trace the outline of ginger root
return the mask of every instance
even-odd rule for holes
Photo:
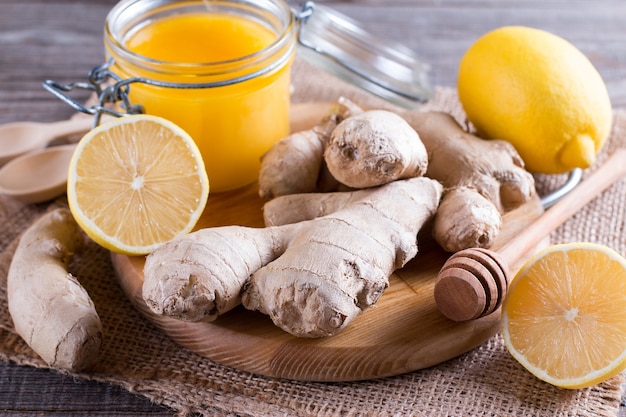
[[[383,111],[365,111],[342,98],[319,125],[310,131],[294,134],[275,145],[263,158],[259,183],[261,197],[271,200],[264,206],[265,228],[255,229],[238,226],[204,229],[165,244],[147,257],[144,269],[143,297],[154,312],[185,320],[212,320],[241,303],[245,308],[265,313],[283,330],[300,337],[324,337],[338,333],[363,311],[374,305],[388,285],[389,275],[417,254],[417,234],[425,223],[435,215],[435,238],[447,249],[463,246],[489,246],[500,228],[501,212],[523,203],[534,191],[534,183],[511,146],[503,142],[481,140],[466,132],[449,116],[442,113],[407,113],[399,117]],[[343,188],[368,187],[355,191],[336,191]]]
[[[421,176],[426,172],[428,161],[426,150],[416,131],[400,116],[389,111],[379,110],[371,110],[344,119],[333,130],[324,152],[324,159],[330,172],[336,180],[349,187],[364,188],[381,185],[395,180]]]
[[[69,261],[73,255],[82,246],[83,236],[68,209],[57,209],[44,215],[30,227],[21,237],[9,268],[7,283],[8,306],[16,331],[37,354],[50,366],[73,371],[78,371],[88,368],[96,362],[102,342],[102,326],[94,305],[88,294],[73,275],[67,271]]]
[[[330,106],[327,114],[319,124],[307,131],[296,132],[279,141],[262,156],[259,177],[259,195],[264,199],[271,199],[278,196],[298,193],[321,192],[335,190],[339,187],[337,182],[327,171],[323,158],[325,148],[332,132],[339,123],[348,117],[362,113],[362,109],[354,103],[344,98],[340,98]]]
[[[262,170],[280,170],[280,177],[274,176],[277,182],[287,179],[310,184],[332,184],[329,175],[335,179],[335,185],[322,189],[314,186],[298,188],[290,186],[273,193],[261,193],[262,197],[268,199],[287,194],[338,190],[340,185],[355,188],[375,186],[394,179],[421,175],[423,168],[427,167],[425,175],[442,183],[445,189],[444,196],[433,225],[433,237],[444,250],[453,252],[472,247],[490,248],[500,232],[503,214],[527,202],[535,194],[534,179],[524,168],[523,161],[512,145],[505,141],[483,140],[464,130],[450,115],[440,112],[407,111],[400,114],[402,121],[388,117],[386,123],[365,122],[374,111],[352,111],[334,119],[336,124],[324,124],[324,135],[314,135],[310,132],[300,132],[300,138],[314,137],[320,140],[312,144],[307,140],[299,141],[297,149],[286,141],[270,151],[274,157],[262,160]],[[378,131],[387,129],[391,132],[405,129],[406,121],[417,134],[386,134],[383,146],[377,146],[377,141],[365,139],[379,136]],[[271,176],[260,178],[260,186],[267,189],[273,181]],[[404,138],[418,144],[413,148],[404,145]],[[427,152],[425,156],[417,148],[423,144]],[[382,149],[394,149],[394,156]],[[349,102],[345,99],[339,99],[344,106]],[[295,157],[295,163],[283,163]],[[403,170],[403,166],[419,168]],[[368,133],[359,134],[361,129]]]
[[[202,321],[209,322],[240,304],[242,288],[251,274],[270,262],[286,250],[290,236],[293,232],[292,227],[259,229],[237,226],[224,226],[201,229],[164,245],[149,255],[144,266],[144,281],[142,289],[144,300],[153,312],[185,321]]]
[[[143,295],[147,305],[156,313],[192,320],[212,320],[237,305],[240,299],[245,308],[268,314],[277,326],[298,337],[324,337],[338,333],[363,311],[375,304],[389,283],[388,278],[394,270],[400,268],[417,254],[417,234],[424,223],[435,214],[443,188],[438,182],[423,177],[392,182],[383,186],[350,192],[335,193],[344,203],[333,205],[338,211],[307,221],[258,229],[236,226],[202,229],[163,245],[147,257],[144,269]],[[315,198],[316,194],[305,194],[301,198]]]
[[[527,202],[535,194],[534,177],[525,170],[522,159],[510,143],[499,140],[483,140],[467,132],[448,113],[411,111],[402,115],[419,134],[428,152],[428,169],[425,175],[441,182],[446,190],[434,221],[433,232],[435,239],[444,250],[453,252],[472,247],[490,248],[499,232],[502,221],[501,215]]]
[[[295,133],[278,142],[262,158],[259,179],[259,196],[268,200],[283,195],[316,192],[325,192],[373,187],[393,181],[424,175],[428,161],[426,150],[415,130],[399,115],[385,110],[364,111],[346,98],[340,98],[331,107],[326,117],[311,130]]]

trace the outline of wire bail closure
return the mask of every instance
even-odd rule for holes
[[[64,84],[51,80],[43,80],[43,87],[58,98],[78,111],[95,116],[94,126],[98,125],[102,114],[107,114],[116,117],[120,117],[132,114],[138,114],[146,112],[141,104],[131,104],[129,96],[130,89],[132,83],[141,83],[157,87],[183,89],[215,88],[240,83],[257,77],[281,67],[289,58],[292,48],[278,60],[269,65],[251,73],[231,79],[222,81],[205,83],[185,83],[165,82],[143,77],[122,78],[109,69],[115,61],[111,58],[106,63],[93,68],[89,73],[87,82],[76,82]],[[99,103],[89,108],[66,94],[75,89],[91,90],[96,96]],[[118,103],[120,108],[125,111],[119,111],[114,109]]]
[[[42,84],[45,89],[62,101],[69,105],[77,111],[94,116],[94,127],[100,123],[101,116],[105,114],[116,117],[121,117],[130,114],[135,114],[144,113],[143,106],[131,104],[129,98],[130,83],[137,81],[133,79],[124,80],[109,70],[109,68],[112,64],[112,59],[106,63],[93,68],[89,73],[87,82],[74,82],[67,84],[63,84],[53,80],[44,80]],[[88,107],[70,96],[68,93],[75,89],[91,91],[97,97],[97,104]],[[107,106],[107,104],[118,104],[124,111],[115,110],[115,106]],[[111,79],[117,81],[112,84]]]

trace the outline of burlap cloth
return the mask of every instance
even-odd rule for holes
[[[76,377],[116,384],[171,408],[180,414],[263,416],[493,416],[517,415],[538,416],[617,416],[623,391],[621,375],[592,388],[578,390],[562,390],[540,381],[527,372],[507,353],[499,334],[470,352],[440,365],[399,376],[361,382],[339,383],[309,383],[268,378],[226,367],[181,348],[154,328],[134,310],[117,285],[108,252],[90,242],[82,254],[73,261],[72,270],[81,280],[94,300],[104,327],[104,343],[99,364],[93,369]],[[41,213],[65,202],[63,198],[49,204],[25,205],[4,197],[0,197],[0,353],[3,360],[34,367],[47,367],[14,332],[6,301],[6,275],[18,236]],[[591,241],[607,245],[626,255],[626,181],[620,181],[552,234],[552,242]],[[340,93],[371,106],[388,106],[384,102],[316,70],[298,61],[294,68],[294,101],[334,100]],[[597,160],[600,165],[615,148],[626,145],[626,110],[616,110],[613,134]],[[423,108],[449,111],[463,117],[453,90],[442,88]],[[538,177],[538,189],[542,192],[558,185],[564,178],[560,176]]]

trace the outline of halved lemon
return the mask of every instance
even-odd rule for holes
[[[503,335],[506,346],[513,357],[535,376],[555,386],[572,389],[588,387],[608,379],[626,369],[626,260],[611,248],[593,243],[572,243],[550,246],[529,259],[513,280],[503,307]]]
[[[67,192],[70,209],[79,226],[97,243],[114,252],[135,255],[150,253],[160,245],[191,230],[197,222],[205,207],[209,191],[209,182],[200,152],[193,140],[183,129],[163,118],[147,115],[132,115],[106,122],[87,133],[79,142],[71,160],[69,168]]]

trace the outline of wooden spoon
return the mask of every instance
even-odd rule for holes
[[[28,122],[18,122],[8,123],[0,126],[0,167],[11,160],[29,152],[43,147],[54,140],[65,136],[87,132],[92,126],[94,121],[93,117],[75,117],[68,120],[50,123]]]
[[[617,151],[595,172],[568,194],[556,203],[521,233],[510,241],[497,252],[481,249],[466,249],[453,254],[440,270],[435,285],[435,301],[440,311],[448,318],[455,321],[466,321],[490,314],[499,308],[504,298],[511,279],[508,266],[516,263],[543,239],[594,198],[618,180],[626,176],[626,148]]]
[[[46,201],[66,193],[67,178],[69,163],[76,145],[56,146],[28,153],[28,151],[43,146],[52,139],[71,134],[85,132],[92,128],[93,118],[89,117],[77,117],[66,121],[47,124],[32,122],[19,122],[7,124],[0,127],[0,194],[8,195],[26,203],[36,203]],[[300,131],[320,120],[330,107],[330,103],[297,103],[292,108],[292,120],[298,120],[291,125],[292,131]],[[8,137],[14,137],[16,141],[10,141]],[[23,140],[24,144],[17,146]]]
[[[68,167],[76,145],[55,146],[25,154],[10,161],[0,169],[0,193],[8,195],[26,203],[36,203],[50,200],[65,193],[68,175]]]

